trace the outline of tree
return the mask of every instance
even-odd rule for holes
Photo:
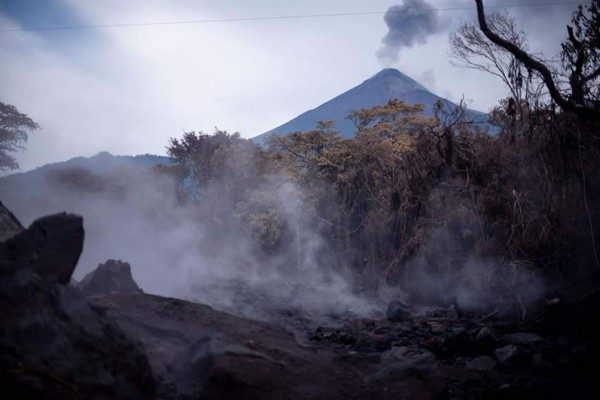
[[[398,135],[408,135],[408,132],[415,131],[419,131],[429,125],[434,123],[433,119],[425,117],[421,114],[424,109],[423,104],[411,105],[399,99],[391,99],[384,105],[378,105],[371,108],[366,108],[352,111],[347,117],[355,126],[357,136],[368,134],[372,134],[377,135],[383,138],[399,139]]]
[[[179,188],[182,195],[186,193],[196,200],[207,195],[206,189],[213,186],[222,191],[229,190],[238,197],[243,196],[243,189],[257,174],[256,169],[260,167],[259,156],[260,150],[257,145],[246,139],[241,138],[239,133],[232,134],[216,129],[212,135],[201,132],[186,132],[181,139],[171,137],[167,150],[167,154],[174,159],[174,171],[178,179]]]
[[[318,121],[316,129],[305,132],[294,132],[284,136],[272,136],[267,142],[269,151],[278,162],[282,163],[287,172],[296,179],[306,181],[316,177],[323,165],[325,152],[339,141],[338,132],[333,121]]]
[[[25,114],[20,113],[15,106],[10,105],[0,102],[0,170],[4,171],[9,170],[14,170],[20,168],[15,158],[9,154],[24,148],[23,143],[26,143],[28,139],[28,133],[39,128],[39,125],[32,120]]]
[[[526,69],[539,74],[553,101],[565,111],[572,112],[581,117],[596,119],[600,116],[600,105],[598,87],[600,80],[600,19],[599,14],[600,0],[593,0],[585,7],[580,5],[572,20],[572,25],[567,26],[568,39],[562,45],[563,72],[568,76],[568,83],[564,86],[559,79],[561,74],[555,74],[547,64],[530,54],[511,38],[502,37],[487,20],[484,9],[483,0],[475,0],[477,11],[479,27],[488,40],[512,54]]]
[[[485,36],[476,23],[466,23],[450,36],[450,54],[453,58],[455,66],[464,67],[489,73],[500,78],[508,88],[512,99],[507,110],[509,114],[522,116],[530,99],[538,99],[541,87],[539,75],[527,68],[510,52],[504,48],[492,42]],[[523,30],[518,27],[514,19],[503,13],[493,13],[488,18],[488,26],[500,36],[524,51],[528,50],[527,38]]]
[[[572,19],[573,26],[567,26],[568,38],[562,45],[561,57],[564,69],[569,72],[568,77],[572,92],[573,101],[580,103],[590,102],[598,107],[600,103],[600,13],[600,2],[596,0],[590,3],[586,9],[580,4]]]

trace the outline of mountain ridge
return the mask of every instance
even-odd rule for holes
[[[49,173],[53,171],[68,168],[80,168],[85,169],[95,175],[105,175],[120,168],[127,167],[149,168],[161,164],[169,165],[172,161],[169,157],[149,154],[135,155],[114,155],[105,151],[90,157],[79,156],[63,161],[45,164],[41,166],[28,171],[18,172],[0,177],[0,199],[6,196],[7,192],[18,189],[30,196],[42,196],[46,189],[46,178]]]

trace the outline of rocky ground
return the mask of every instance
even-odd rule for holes
[[[348,398],[483,399],[540,399],[597,398],[598,391],[593,376],[600,351],[594,325],[599,320],[597,311],[575,313],[571,307],[581,309],[582,304],[549,304],[544,314],[526,321],[502,318],[493,313],[460,313],[453,307],[424,309],[412,312],[407,308],[381,319],[342,318],[331,324],[310,328],[311,324],[283,325],[246,319],[217,311],[200,304],[137,293],[112,293],[96,293],[89,299],[108,312],[126,332],[142,341],[156,377],[159,394],[165,398],[180,398],[202,392],[207,398],[322,399]],[[598,294],[592,294],[585,300],[592,304],[600,304]],[[194,372],[182,375],[182,370]]]
[[[0,389],[3,398],[72,399],[385,399],[575,399],[598,398],[599,392],[594,373],[600,353],[600,291],[593,291],[571,298],[551,297],[535,311],[531,310],[526,319],[509,317],[497,311],[469,312],[454,307],[424,308],[392,301],[385,313],[364,319],[348,313],[323,319],[303,312],[301,308],[286,310],[284,303],[270,304],[266,322],[223,312],[202,304],[145,294],[133,281],[128,263],[109,259],[77,284],[68,282],[83,243],[80,218],[63,214],[38,221],[25,231],[11,215],[5,214],[12,233],[0,245],[0,308],[2,315],[0,330]],[[252,292],[241,290],[251,303]]]

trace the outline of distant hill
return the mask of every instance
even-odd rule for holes
[[[395,69],[384,69],[361,84],[317,107],[302,114],[286,123],[252,139],[256,143],[262,145],[267,137],[274,135],[286,135],[293,132],[310,130],[315,128],[318,121],[332,120],[336,122],[336,126],[342,137],[353,137],[355,133],[355,128],[351,121],[347,120],[346,116],[353,110],[386,104],[388,100],[396,98],[405,101],[410,104],[421,104],[425,105],[424,115],[433,116],[433,107],[438,100],[442,100],[448,109],[454,109],[457,105],[428,91],[425,87],[406,75]],[[486,114],[472,110],[467,110],[466,117],[485,124],[487,120]]]
[[[169,165],[171,161],[170,157],[149,154],[130,156],[121,156],[113,155],[107,152],[101,152],[94,156],[90,157],[76,157],[66,161],[48,164],[30,171],[11,174],[0,178],[0,200],[8,196],[11,191],[18,191],[21,195],[37,197],[43,196],[46,189],[46,177],[53,171],[68,168],[81,168],[86,170],[95,175],[105,175],[119,169],[128,167],[149,168],[160,164]]]

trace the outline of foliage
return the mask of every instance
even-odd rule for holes
[[[20,113],[14,106],[0,102],[0,170],[13,170],[19,168],[18,164],[15,159],[11,154],[18,150],[23,148],[23,144],[27,142],[28,138],[28,133],[39,128],[39,125],[32,120],[25,114]]]
[[[211,188],[210,184],[216,182],[227,185],[227,190],[243,195],[243,191],[237,190],[248,184],[257,174],[255,169],[260,167],[256,160],[259,154],[259,148],[251,142],[240,137],[239,133],[230,134],[216,129],[212,136],[202,132],[186,132],[181,139],[171,138],[167,150],[167,154],[174,159],[174,169],[180,184],[180,195],[187,193],[198,199],[206,194],[206,187]]]

